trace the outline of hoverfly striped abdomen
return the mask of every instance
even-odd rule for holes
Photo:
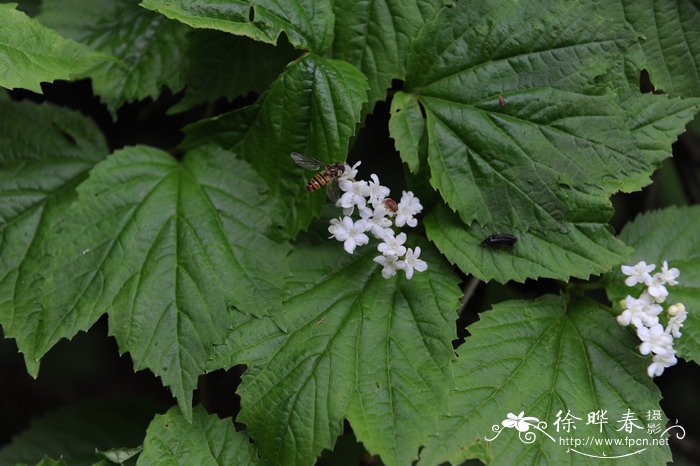
[[[312,178],[306,186],[307,191],[313,192],[330,182],[337,179],[345,170],[345,163],[337,162],[330,165],[327,165],[323,171],[313,176]]]
[[[326,172],[320,172],[312,177],[306,186],[306,190],[310,192],[316,191],[329,182],[330,178],[326,176]]]

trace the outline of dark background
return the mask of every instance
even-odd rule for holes
[[[62,341],[51,350],[42,362],[39,377],[35,380],[28,375],[14,341],[0,338],[0,449],[35,420],[60,408],[105,400],[140,400],[147,415],[134,421],[134,439],[143,439],[147,422],[153,414],[164,412],[176,402],[150,371],[135,372],[128,354],[120,356],[115,340],[107,335],[107,319],[104,315],[87,333],[80,333],[71,341]],[[89,80],[73,83],[59,82],[43,86],[44,96],[24,91],[11,92],[12,99],[45,100],[80,111],[94,119],[104,132],[112,150],[139,143],[160,147],[178,156],[177,145],[182,139],[181,128],[188,123],[251,103],[257,96],[251,95],[231,103],[221,102],[195,108],[184,114],[168,116],[165,111],[180,98],[167,93],[156,101],[146,101],[123,106],[115,123],[105,108],[92,94]],[[617,231],[640,212],[672,205],[696,204],[700,202],[700,121],[695,121],[673,146],[674,158],[667,160],[655,174],[653,183],[641,192],[614,196],[613,201],[617,211],[611,223]],[[669,419],[678,421],[687,431],[686,439],[672,442],[674,461],[700,465],[700,370],[697,365],[680,362],[655,380],[664,395],[661,405]],[[387,102],[379,102],[352,144],[349,161],[362,160],[360,178],[368,178],[369,173],[381,171],[383,180],[395,193],[405,187],[404,169],[388,134],[389,109]],[[533,297],[561,289],[562,283],[550,280],[529,281],[523,285],[513,284],[506,286],[475,282],[457,271],[474,294],[456,324],[460,340],[455,341],[455,348],[466,335],[465,326],[478,319],[478,314],[497,302],[512,298]],[[202,403],[207,410],[220,416],[235,416],[240,408],[235,391],[245,368],[238,366],[230,370],[214,372],[200,377],[194,403]],[[338,440],[334,454],[325,452],[319,464],[379,464],[379,460],[370,457],[354,439],[350,429],[346,424],[346,434]],[[650,86],[642,80],[642,89],[649,92]],[[138,442],[131,445],[105,445],[105,447],[136,446]]]

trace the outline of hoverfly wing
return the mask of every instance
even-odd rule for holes
[[[292,159],[300,166],[306,169],[313,170],[319,170],[327,165],[309,156],[296,152],[292,152],[291,155]]]
[[[327,185],[327,196],[330,201],[334,204],[340,199],[341,195],[341,191],[339,187],[338,181],[335,179],[330,181]]]

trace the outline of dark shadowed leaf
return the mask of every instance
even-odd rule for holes
[[[81,76],[91,78],[94,90],[114,116],[118,107],[125,103],[150,97],[156,99],[164,85],[174,91],[180,90],[184,84],[183,78],[184,72],[187,27],[178,22],[169,20],[161,15],[140,8],[136,0],[44,0],[38,20],[63,34],[113,58]]]
[[[198,104],[214,101],[222,97],[230,100],[253,91],[260,93],[266,90],[282,71],[286,65],[299,54],[286,43],[274,46],[254,41],[248,38],[234,36],[219,31],[203,30],[194,30],[188,35],[187,58],[188,64],[185,78],[187,85],[183,99],[174,106],[169,112],[174,113],[186,110]]]
[[[292,151],[302,152],[328,163],[345,160],[350,139],[360,118],[360,110],[366,98],[366,79],[355,67],[343,61],[326,59],[312,53],[287,68],[255,105],[191,125],[185,129],[186,137],[183,146],[188,149],[202,144],[215,143],[234,152],[240,157],[248,161],[260,176],[266,181],[277,204],[276,224],[286,237],[294,237],[301,229],[306,229],[326,201],[323,190],[309,194],[304,188],[307,182],[315,173],[298,167],[289,156]]]

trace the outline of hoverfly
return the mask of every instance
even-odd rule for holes
[[[332,202],[336,202],[340,197],[340,190],[337,183],[339,176],[345,172],[346,166],[345,162],[336,162],[329,164],[319,161],[309,156],[296,152],[292,152],[291,157],[297,164],[306,169],[313,170],[322,170],[311,178],[306,186],[306,190],[310,192],[316,191],[327,184],[327,196]]]
[[[517,237],[511,234],[493,233],[487,237],[481,242],[481,246],[485,247],[494,248],[510,248],[514,246],[518,241]]]

